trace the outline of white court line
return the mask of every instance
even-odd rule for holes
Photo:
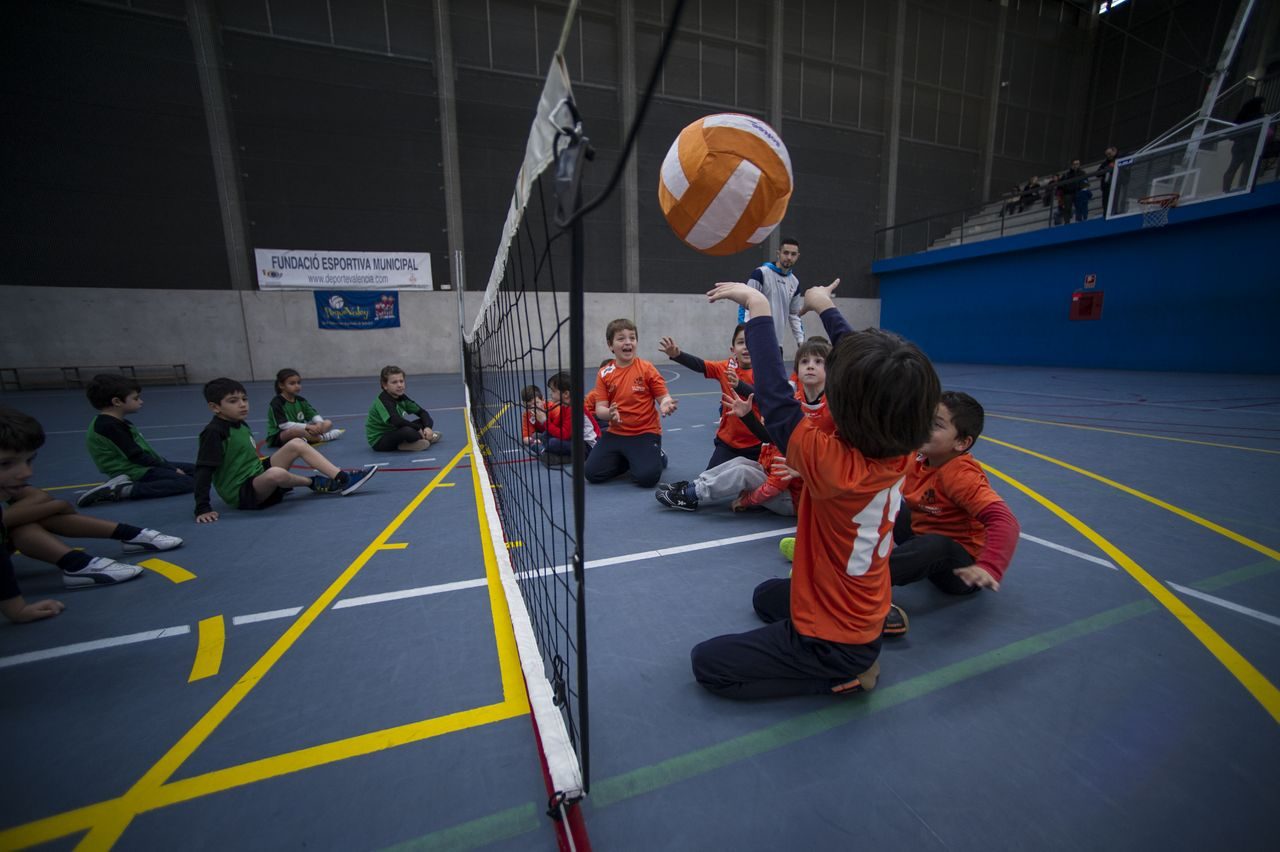
[[[736,536],[716,539],[654,550],[648,550],[588,561],[585,565],[586,569],[636,562],[781,536],[795,534],[796,527],[792,526]],[[183,625],[159,630],[77,644],[0,658],[0,668],[107,648],[190,633],[190,626]],[[339,600],[330,608],[342,609],[481,587],[488,583],[485,578],[454,582]],[[236,626],[290,617],[299,613],[302,608],[296,607],[235,616],[231,623]],[[1280,625],[1280,619],[1169,583],[1175,589],[1251,616]],[[1105,560],[1023,533],[1022,538],[1084,560],[1104,565],[1116,571],[1115,566]],[[559,565],[548,569],[552,573],[568,573],[573,569],[568,565]]]
[[[434,456],[429,458],[425,458],[415,459],[411,460],[411,463],[428,462],[437,460]]]
[[[292,608],[282,609],[262,612],[233,617],[232,624],[236,626],[295,616],[302,611],[302,607],[294,607]]]
[[[452,591],[480,587],[487,584],[487,580],[483,578],[461,581],[378,594],[342,599],[332,605],[332,609],[343,609],[371,604],[431,595]]]
[[[694,424],[689,428],[704,428],[705,424]]]
[[[44,650],[31,652],[0,658],[0,669],[23,664],[86,652],[188,634],[191,628],[187,625],[181,625],[94,641],[72,644]]]
[[[1033,536],[1022,532],[1019,537],[1024,539],[1087,561],[1107,567],[1114,571],[1118,570],[1117,566],[1107,560]]]
[[[671,427],[673,428],[668,428],[664,431],[672,432],[677,431],[681,431],[683,427]]]
[[[1224,608],[1265,622],[1280,627],[1280,618],[1195,590],[1166,580],[1168,586],[1184,594]]]

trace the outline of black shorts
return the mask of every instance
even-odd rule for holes
[[[280,503],[289,490],[277,487],[273,492],[264,499],[259,500],[253,486],[253,477],[241,484],[236,508],[243,510],[261,510]],[[262,459],[263,471],[270,469],[271,465],[269,459]]]

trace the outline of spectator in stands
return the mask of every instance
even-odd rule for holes
[[[1241,171],[1241,167],[1249,160],[1256,148],[1257,137],[1251,133],[1237,137],[1233,142],[1230,162],[1223,176],[1222,189],[1224,193],[1232,192],[1236,174]],[[1264,97],[1253,97],[1242,106],[1235,119],[1235,124],[1239,125],[1253,121],[1262,117],[1264,113]],[[1244,172],[1241,189],[1248,184],[1248,173]]]
[[[1104,156],[1095,173],[1098,177],[1104,208],[1104,216],[1106,211],[1106,206],[1110,200],[1110,191],[1112,176],[1118,153],[1118,149],[1114,146],[1110,146],[1105,149]]]
[[[1061,177],[1059,183],[1060,192],[1059,203],[1063,224],[1072,223],[1073,213],[1079,219],[1080,208],[1077,198],[1081,193],[1087,191],[1086,183],[1088,178],[1081,168],[1081,163],[1079,159],[1073,159],[1069,169]],[[1088,197],[1083,201],[1087,205]]]
[[[1038,176],[1032,176],[1029,180],[1022,188],[1022,193],[1020,199],[1019,212],[1023,212],[1033,206],[1037,197],[1038,197],[1041,184]]]

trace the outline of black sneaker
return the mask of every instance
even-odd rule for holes
[[[889,612],[885,620],[882,635],[888,637],[899,637],[905,635],[909,628],[909,620],[904,610],[895,604],[891,604]]]
[[[696,511],[698,507],[698,501],[688,497],[686,493],[687,482],[675,482],[666,490],[659,489],[655,493],[655,499],[665,507],[687,511]]]

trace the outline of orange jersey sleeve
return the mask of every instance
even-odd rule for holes
[[[664,379],[652,363],[638,358],[626,367],[619,367],[615,362],[599,370],[595,389],[601,402],[617,405],[621,421],[610,426],[610,433],[622,436],[662,432],[655,402],[668,394]]]
[[[799,471],[805,483],[797,509],[797,528],[790,602],[792,622],[801,635],[847,644],[865,644],[879,638],[890,603],[889,555],[892,545],[892,529],[901,501],[901,489],[911,458],[907,456],[871,461],[813,419],[804,418],[790,436],[787,455],[789,465]]]
[[[976,516],[985,508],[1002,499],[992,488],[979,463],[971,455],[966,454],[955,458],[937,468],[930,467],[922,460],[914,460],[903,491],[903,497],[911,511],[911,526],[915,535],[938,534],[958,542],[974,559],[982,551],[986,538],[985,528]]]
[[[521,417],[522,433],[522,438],[527,440],[536,434],[537,432],[545,430],[545,425],[537,422],[536,415],[531,411],[525,411]]]
[[[760,445],[760,441],[743,422],[740,418],[726,411],[722,416],[716,435],[727,445],[736,449],[744,449]],[[704,361],[705,377],[718,381],[723,394],[732,392],[726,377],[730,361]],[[753,372],[748,368],[737,368],[739,379],[749,384],[754,384]],[[759,419],[763,419],[757,407],[753,406],[753,411]]]

